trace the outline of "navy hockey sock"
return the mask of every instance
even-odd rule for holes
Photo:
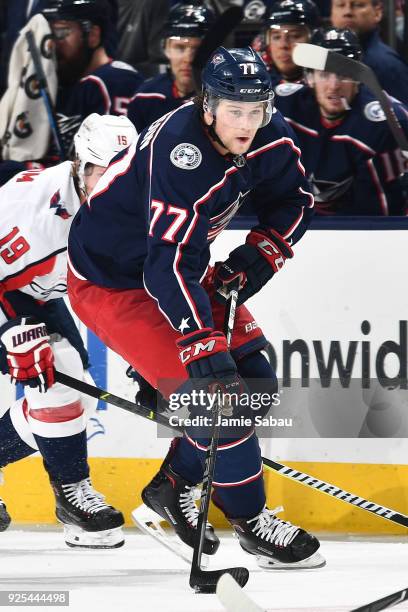
[[[256,434],[252,433],[240,440],[234,439],[221,439],[218,448],[213,484],[215,502],[223,511],[227,517],[252,517],[259,513],[265,504],[265,496],[260,448]],[[195,441],[202,464],[204,465],[207,444],[208,440],[200,440]]]
[[[193,484],[201,482],[203,474],[203,468],[198,455],[197,449],[184,438],[179,438],[173,449],[173,455],[169,463],[171,468],[178,474]]]
[[[37,451],[23,441],[15,429],[10,417],[10,411],[8,410],[2,417],[0,420],[0,467],[3,467],[9,464],[15,462],[36,452]]]
[[[54,438],[44,437],[34,434],[34,436],[44,460],[44,464],[51,481],[61,484],[66,484],[78,482],[89,477],[89,468],[87,460],[87,448],[86,429],[78,434],[64,437],[58,437]]]
[[[261,474],[257,479],[245,484],[226,488],[218,487],[214,487],[214,491],[212,495],[212,502],[223,511],[227,518],[251,518],[255,516],[262,510],[266,503],[263,478]]]

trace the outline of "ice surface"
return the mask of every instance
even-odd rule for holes
[[[206,612],[224,610],[215,595],[195,595],[188,586],[189,566],[148,537],[135,530],[127,530],[125,547],[116,550],[100,551],[68,549],[63,541],[61,530],[39,530],[14,528],[0,534],[0,590],[27,589],[70,590],[70,607],[58,609],[79,612]],[[236,540],[228,534],[222,534],[220,550],[210,564],[212,569],[234,565],[246,565],[250,571],[250,579],[246,590],[258,604],[274,611],[345,611],[408,586],[408,542],[403,538],[377,541],[349,539],[345,540],[323,539],[321,550],[327,560],[327,567],[318,570],[266,571],[258,569],[253,558],[241,551]],[[18,607],[23,610],[56,610],[52,607]],[[399,606],[395,610],[408,610],[408,601]]]

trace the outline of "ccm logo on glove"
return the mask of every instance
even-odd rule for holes
[[[183,365],[210,355],[213,355],[220,352],[225,352],[227,349],[225,336],[220,332],[214,331],[209,328],[207,328],[191,333],[177,341],[177,345],[180,350],[179,356]]]
[[[293,251],[289,245],[276,231],[269,229],[268,233],[263,230],[252,230],[247,237],[246,243],[255,246],[266,259],[276,274],[283,266],[286,259],[293,257]]]

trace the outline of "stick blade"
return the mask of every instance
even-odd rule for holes
[[[327,58],[329,50],[319,46],[307,43],[298,43],[295,47],[292,56],[293,60],[297,65],[305,68],[321,70],[325,70]]]
[[[408,588],[406,588],[389,595],[365,605],[354,609],[350,612],[378,612],[387,608],[395,606],[400,603],[408,599]]]
[[[243,587],[248,582],[249,576],[249,572],[247,568],[241,567],[235,567],[226,569],[210,571],[204,571],[199,568],[192,569],[190,576],[190,587],[195,590],[196,593],[205,593],[212,594],[216,593],[217,584],[222,575],[229,574],[234,579],[239,586]]]
[[[228,612],[265,612],[262,608],[257,605],[241,588],[239,585],[230,574],[223,574],[218,581],[216,592],[218,598],[226,610]]]

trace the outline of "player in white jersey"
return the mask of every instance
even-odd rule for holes
[[[88,377],[88,356],[80,335],[62,297],[66,292],[67,242],[69,230],[75,215],[116,153],[130,145],[137,138],[135,129],[128,118],[94,113],[85,119],[75,137],[76,159],[45,170],[25,171],[15,176],[0,189],[0,370],[24,386],[24,398],[15,401],[10,408],[0,405],[3,415],[0,419],[0,468],[40,450],[56,499],[56,516],[64,525],[65,542],[71,546],[110,548],[120,546],[124,543],[122,528],[124,522],[122,513],[104,502],[104,497],[92,488],[87,459],[86,420],[96,407],[96,401],[54,381],[54,368],[80,379]],[[10,519],[4,503],[0,503],[0,530],[7,528]]]

